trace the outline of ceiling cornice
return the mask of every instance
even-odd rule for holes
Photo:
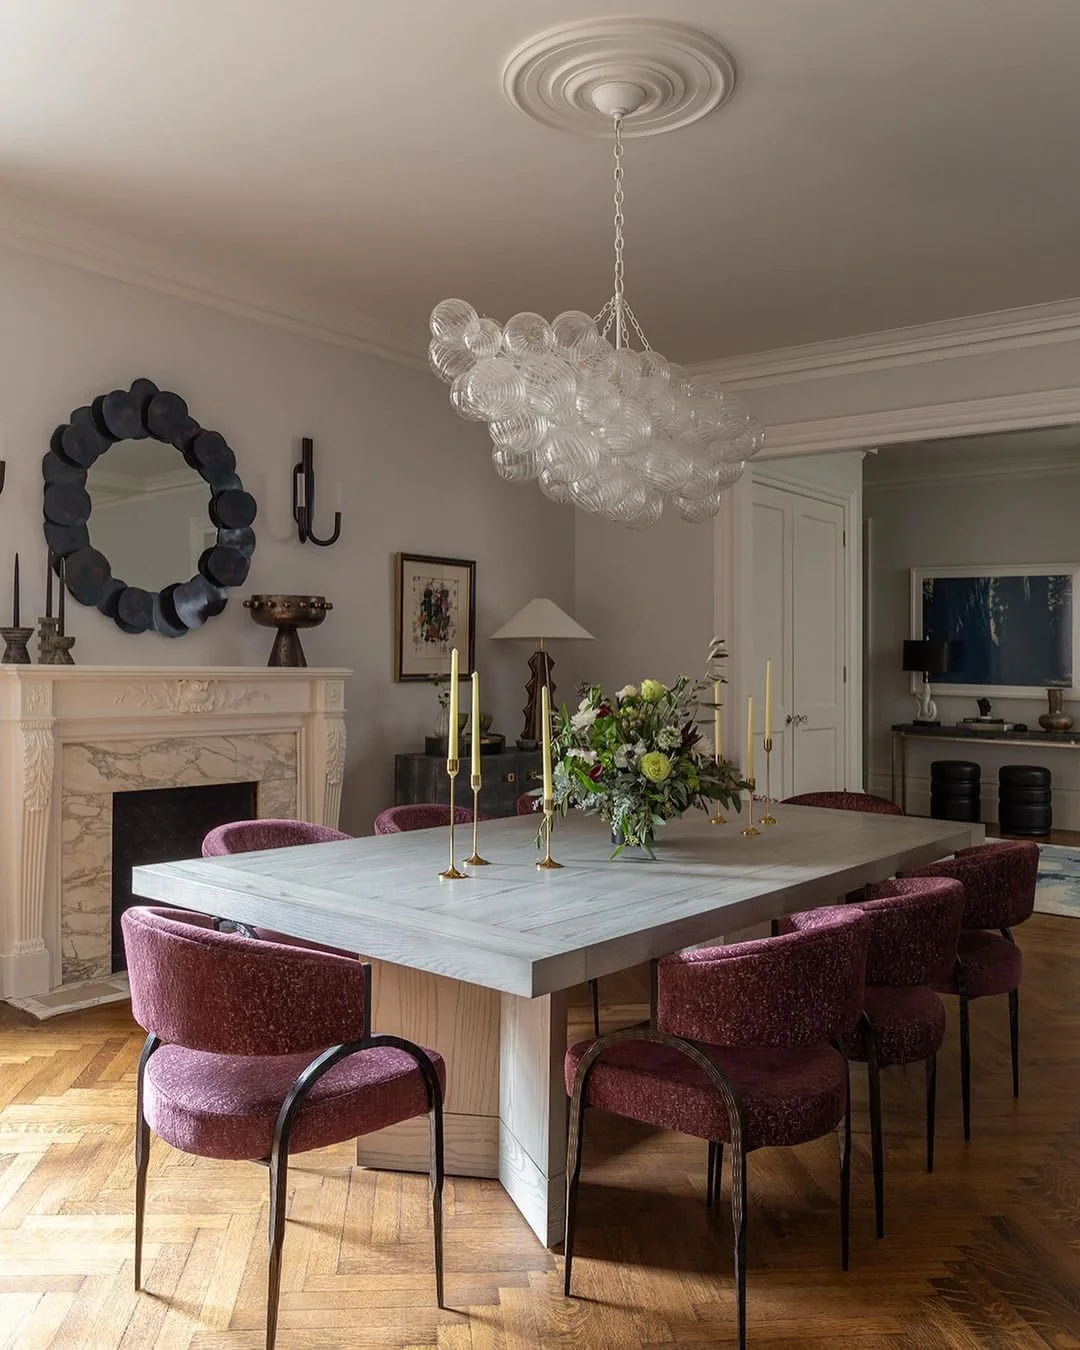
[[[1073,477],[1080,473],[1080,460],[1048,456],[1025,456],[1025,458],[996,463],[986,462],[969,463],[957,457],[958,463],[946,457],[936,465],[921,465],[906,472],[900,465],[894,476],[866,478],[864,486],[867,491],[879,491],[909,488],[927,484],[960,483],[991,480]]]
[[[413,334],[362,315],[323,307],[230,271],[202,264],[175,252],[0,194],[0,246],[56,261],[120,281],[133,284],[413,368],[426,369],[426,333]]]
[[[767,351],[743,357],[726,358],[688,365],[694,375],[716,379],[724,388],[740,389],[833,377],[843,377],[875,371],[1073,340],[1080,341],[1080,298],[879,332],[860,336]]]

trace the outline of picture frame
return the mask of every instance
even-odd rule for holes
[[[467,678],[475,663],[476,561],[400,552],[396,556],[394,677],[396,681],[432,681],[449,673],[451,648],[458,647],[461,678]]]
[[[911,637],[942,639],[962,643],[959,667],[946,675],[931,673],[931,682],[940,694],[967,696],[1032,697],[1045,694],[1047,688],[1061,688],[1069,698],[1080,696],[1080,563],[972,565],[911,568]],[[912,672],[912,694],[921,687],[922,675]]]

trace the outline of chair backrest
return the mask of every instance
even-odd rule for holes
[[[964,889],[963,929],[1011,928],[1030,917],[1034,906],[1038,872],[1039,850],[1035,841],[1001,841],[960,851],[954,857],[912,869],[904,875],[912,877],[949,877],[960,881]]]
[[[134,1016],[139,1025],[167,1042],[202,1051],[243,1056],[307,1053],[362,1036],[365,1030],[366,966],[348,957],[216,931],[209,916],[161,908],[140,906],[127,909],[121,916]]]
[[[384,809],[376,817],[374,823],[374,834],[381,835],[445,826],[450,822],[450,809],[448,805],[435,803],[401,804]],[[454,812],[455,825],[471,824],[473,820],[472,808],[455,805]],[[490,816],[478,812],[477,820],[490,820]]]
[[[826,1042],[852,1032],[862,1012],[870,920],[853,905],[818,910],[818,924],[811,930],[721,947],[686,951],[663,958],[658,966],[658,1024],[661,1030],[699,1042],[730,1047],[766,1047],[789,1048]]]
[[[349,835],[328,827],[299,820],[268,818],[227,823],[210,831],[202,842],[202,856],[220,856],[261,850],[304,845],[348,839]]]
[[[518,816],[533,814],[540,810],[542,801],[541,794],[528,792],[522,794],[517,798],[515,809]]]
[[[888,799],[868,793],[840,791],[821,791],[800,794],[783,799],[783,804],[788,804],[881,814],[903,815],[903,811],[900,806]]]
[[[897,878],[871,886],[869,898],[856,903],[871,920],[866,979],[867,984],[897,988],[931,985],[951,975],[957,952],[964,902],[963,886],[952,878]]]

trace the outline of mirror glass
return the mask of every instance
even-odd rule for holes
[[[174,447],[149,439],[119,441],[93,463],[87,474],[86,488],[94,505],[89,523],[91,545],[108,557],[114,577],[152,592],[195,575],[200,554],[216,542],[216,530],[208,516],[209,486]]]

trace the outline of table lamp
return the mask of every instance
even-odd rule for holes
[[[541,690],[546,683],[553,701],[555,687],[550,675],[554,663],[545,647],[545,641],[552,639],[592,639],[592,635],[548,598],[533,599],[494,633],[491,639],[532,639],[537,646],[529,661],[531,675],[526,687],[528,698],[524,713],[524,728],[518,743],[519,748],[530,748],[538,742],[540,733],[540,716]]]
[[[931,696],[930,676],[950,673],[953,663],[953,646],[946,640],[925,639],[921,640],[903,640],[903,670],[909,672],[921,672],[923,677],[921,687],[916,694],[917,710],[914,720],[916,725],[939,725],[939,720],[936,705]]]

